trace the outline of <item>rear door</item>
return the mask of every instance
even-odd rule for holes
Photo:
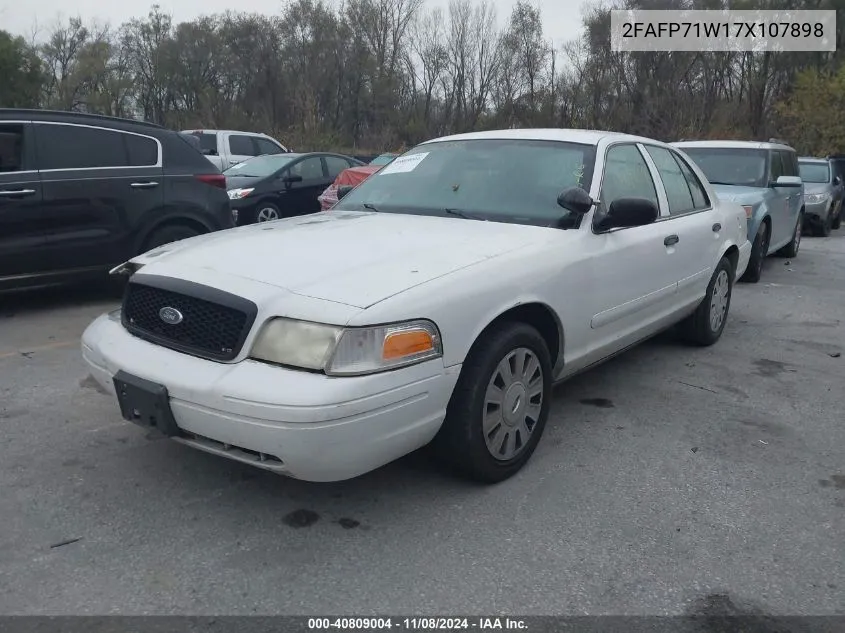
[[[769,189],[767,193],[767,204],[772,222],[769,253],[776,250],[778,244],[782,243],[786,237],[790,235],[794,226],[794,222],[790,222],[791,210],[791,202],[790,195],[796,190],[793,188],[771,186],[780,176],[787,175],[784,163],[784,153],[776,150],[769,150],[770,158]]]
[[[43,215],[41,181],[36,169],[31,123],[24,121],[0,121],[0,284],[4,277],[15,277],[21,275],[36,274],[50,269],[43,256],[44,236],[48,226]]]
[[[326,174],[322,156],[309,156],[294,163],[289,170],[291,175],[300,176],[303,180],[292,184],[289,191],[290,197],[290,215],[301,215],[319,212],[320,208],[318,197],[331,182]]]
[[[664,243],[667,255],[666,265],[674,272],[678,283],[678,308],[697,301],[704,296],[710,278],[712,266],[717,261],[722,225],[718,222],[717,214],[700,181],[683,158],[675,152],[660,146],[644,145],[646,151],[652,159],[660,177],[658,183],[664,190],[668,207],[669,217],[660,220],[665,229]],[[674,242],[671,249],[666,242]]]
[[[144,215],[162,206],[163,200],[161,143],[151,136],[88,125],[38,122],[34,125],[37,152],[43,188],[43,209],[48,228],[44,252],[52,270],[103,268],[123,261],[125,254],[131,250],[134,238],[133,227],[140,223]]]

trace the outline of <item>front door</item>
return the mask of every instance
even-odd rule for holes
[[[290,170],[291,175],[300,176],[303,180],[292,184],[288,194],[291,202],[286,206],[290,215],[302,215],[320,212],[320,205],[318,197],[330,183],[324,171],[324,165],[320,156],[309,156],[291,165]]]
[[[637,144],[623,143],[610,146],[607,150],[601,177],[600,202],[590,226],[580,228],[590,232],[583,241],[584,256],[575,266],[575,276],[584,280],[583,293],[570,299],[583,304],[579,310],[586,320],[576,326],[581,330],[566,337],[574,345],[568,349],[569,371],[581,369],[636,342],[654,329],[661,318],[674,310],[677,280],[671,264],[675,247],[664,243],[670,229],[661,221],[643,226],[613,229],[602,234],[595,231],[596,220],[607,211],[613,201],[620,198],[642,198],[654,201],[666,218],[666,200],[659,197],[653,174]]]

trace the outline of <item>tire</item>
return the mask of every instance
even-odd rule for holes
[[[804,220],[804,215],[802,211],[799,215],[793,234],[791,241],[785,246],[778,250],[776,254],[780,257],[784,257],[793,258],[797,256],[802,236]]]
[[[701,346],[710,346],[717,342],[721,336],[725,326],[729,312],[732,293],[734,273],[733,267],[728,258],[723,257],[717,266],[708,285],[706,295],[693,314],[680,323],[681,336],[690,344]]]
[[[836,230],[840,229],[841,225],[841,208],[837,210],[837,212],[836,216],[832,223],[832,229]]]
[[[432,445],[435,455],[454,467],[469,479],[485,483],[501,482],[518,472],[529,460],[542,436],[550,409],[552,364],[548,347],[536,329],[524,323],[505,322],[494,326],[475,342],[467,357],[447,408],[445,420]],[[507,451],[494,457],[500,439],[507,443],[507,448],[516,447],[517,436],[521,439],[520,447],[511,454]],[[487,390],[491,385],[498,387],[502,397],[498,409]],[[510,369],[517,367],[515,380],[510,382],[502,369],[503,365]],[[491,422],[486,431],[493,435],[489,442],[485,437],[485,410]],[[508,410],[517,410],[517,416],[506,414]],[[518,370],[520,362],[526,371]]]
[[[271,203],[261,203],[256,207],[255,222],[258,223],[280,219],[281,215],[279,208],[275,205]]]
[[[769,240],[770,238],[768,224],[762,221],[754,240],[747,268],[740,281],[755,283],[761,279],[763,263],[767,255]]]
[[[829,237],[831,233],[832,227],[832,218],[830,213],[828,213],[825,220],[817,223],[815,229],[815,233],[817,237]]]
[[[192,227],[184,225],[171,224],[160,227],[154,230],[147,238],[140,253],[144,253],[160,246],[199,235],[201,232]]]

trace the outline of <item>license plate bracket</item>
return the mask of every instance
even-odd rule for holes
[[[168,389],[163,385],[146,380],[120,370],[112,377],[122,415],[124,419],[145,428],[157,431],[170,438],[181,434],[170,407]]]

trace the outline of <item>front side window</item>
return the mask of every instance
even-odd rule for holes
[[[655,186],[648,166],[638,148],[632,144],[614,145],[609,149],[606,157],[605,170],[600,197],[602,208],[606,212],[614,200],[625,198],[638,198],[650,200],[657,206],[659,205]]]
[[[812,183],[827,183],[831,181],[830,167],[827,163],[817,162],[805,162],[799,161],[799,174],[803,182]]]
[[[258,151],[258,155],[274,155],[283,153],[285,151],[276,144],[269,140],[261,137],[255,137],[254,140]]]
[[[420,145],[395,159],[340,200],[335,210],[374,210],[385,212],[445,216],[452,215],[503,222],[549,226],[571,215],[557,204],[558,195],[566,188],[576,186],[590,190],[595,160],[595,145],[555,141],[501,139],[479,139],[436,142]]]
[[[291,166],[290,170],[292,175],[297,175],[302,177],[303,181],[307,181],[320,180],[324,178],[322,162],[320,157],[309,157]]]
[[[712,185],[730,185],[752,187],[764,187],[768,186],[766,168],[767,159],[765,150],[746,148],[700,147],[680,147],[683,151],[693,160]]]
[[[24,128],[22,124],[0,124],[0,173],[15,172],[23,170],[24,160],[23,151],[24,153]]]
[[[785,175],[785,171],[781,152],[772,151],[770,154],[770,169],[769,176],[770,182],[775,182],[780,177]]]
[[[40,170],[124,167],[129,166],[129,157],[125,140],[126,134],[116,131],[76,125],[58,124],[36,124],[36,150]],[[137,157],[145,158],[143,150]]]

